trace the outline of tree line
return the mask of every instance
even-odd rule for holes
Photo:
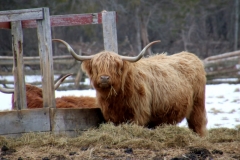
[[[186,51],[194,53],[202,59],[211,56],[235,50],[237,50],[238,40],[238,0],[148,0],[103,0],[99,1],[95,0],[32,0],[5,0],[0,2],[0,11],[32,8],[49,7],[51,15],[81,14],[84,13],[97,13],[104,10],[117,12],[117,30],[119,54],[132,56],[138,54],[143,47],[150,42],[156,40],[161,40],[161,43],[152,46],[152,51],[147,54],[167,52],[165,53],[172,54],[177,52]],[[52,27],[52,37],[63,39],[71,44],[76,51],[81,51],[87,54],[93,54],[103,50],[103,46],[102,25],[85,25],[83,26],[61,27]],[[36,29],[24,29],[24,55],[29,56],[38,56],[37,39]],[[0,29],[0,56],[12,56],[11,35],[11,30]],[[66,54],[66,50],[60,48],[53,43],[54,55],[61,55]]]

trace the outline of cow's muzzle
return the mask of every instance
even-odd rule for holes
[[[99,87],[103,88],[107,88],[111,86],[110,81],[110,77],[105,75],[101,76],[100,75],[100,80]]]

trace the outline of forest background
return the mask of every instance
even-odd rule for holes
[[[45,7],[50,8],[50,15],[82,14],[85,13],[97,13],[104,10],[117,12],[117,33],[119,54],[132,56],[137,55],[142,48],[151,41],[157,40],[161,40],[160,44],[152,46],[152,51],[147,54],[166,52],[172,54],[183,51],[188,51],[193,53],[203,59],[209,56],[215,55],[236,50],[238,49],[239,39],[238,25],[239,21],[238,5],[238,0],[50,0],[0,0],[0,11]],[[84,26],[58,27],[52,27],[52,37],[63,39],[73,46],[75,51],[80,51],[85,54],[95,54],[103,49],[102,25],[86,25]],[[24,29],[24,56],[38,56],[37,36],[36,29]],[[11,30],[0,29],[0,56],[12,56]],[[53,43],[54,55],[68,55],[67,51],[60,48]]]

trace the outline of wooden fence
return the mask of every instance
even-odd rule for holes
[[[12,43],[13,49],[13,67],[15,95],[14,99],[16,108],[18,110],[0,112],[0,135],[16,135],[28,132],[46,132],[50,131],[54,133],[64,132],[65,133],[72,133],[78,130],[82,130],[97,126],[103,119],[99,108],[87,109],[57,109],[55,105],[55,101],[54,82],[53,78],[54,72],[53,65],[52,48],[51,27],[94,24],[102,24],[103,28],[104,48],[106,50],[117,52],[118,47],[117,44],[116,19],[116,12],[107,12],[84,14],[49,16],[49,8],[37,8],[35,9],[29,9],[5,11],[0,11],[0,29],[11,29],[13,39]],[[24,64],[28,58],[24,58],[23,47],[23,35],[22,28],[33,28],[37,27],[38,44],[39,52],[39,58],[35,58],[34,60],[39,61],[42,79],[43,103],[43,108],[39,109],[34,109],[28,110],[26,105],[25,74]]]
[[[82,73],[81,66],[81,62],[77,61],[70,55],[66,56],[53,56],[53,70],[55,77],[55,81],[57,81],[62,75],[71,74],[72,74],[72,76],[68,78],[63,82],[64,84],[59,86],[58,90],[77,89],[90,89],[91,87],[89,84],[83,83],[86,79],[86,75]],[[26,76],[37,75],[41,78],[40,61],[40,57],[23,57],[24,71]],[[3,76],[12,76],[13,58],[14,57],[8,56],[0,56],[0,75]],[[9,80],[5,79],[0,79],[0,84],[7,88],[11,88],[14,84],[14,80]],[[37,80],[39,81],[30,82],[26,82],[28,83],[37,86],[41,86],[42,82],[41,80]]]
[[[235,52],[231,52],[222,54],[216,56],[212,56],[205,59],[204,59],[203,63],[204,62],[205,69],[207,73],[207,83],[210,84],[229,83],[234,83],[232,84],[240,83],[240,51],[233,51]]]

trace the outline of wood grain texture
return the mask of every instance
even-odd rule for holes
[[[50,131],[49,111],[49,109],[47,108],[46,109],[42,109],[22,110],[19,111],[15,110],[10,111],[0,112],[0,135],[13,134],[18,134],[30,132],[35,132]]]
[[[12,48],[14,60],[13,67],[14,81],[15,89],[14,100],[14,104],[15,108],[19,109],[23,109],[27,108],[26,96],[25,77],[23,66],[24,66],[23,61],[23,35],[21,23],[20,21],[14,21],[16,22],[11,22],[12,26]]]
[[[95,108],[87,109],[86,108],[82,109],[65,109],[51,108],[50,111],[51,117],[53,120],[53,122],[51,130],[55,133],[59,133],[67,131],[87,130],[87,129],[91,128],[96,127],[101,123],[103,122],[103,117],[100,109],[99,108]]]
[[[50,16],[50,21],[51,27],[66,26],[86,25],[95,24],[101,24],[102,22],[102,13],[89,13],[87,14],[78,14],[60,15],[54,15]],[[25,28],[36,28],[37,26],[36,20],[23,20],[22,23],[22,27]],[[5,21],[1,21],[3,22],[0,22],[0,29],[10,29],[11,27],[10,23]]]
[[[117,37],[116,20],[116,12],[102,12],[102,19],[103,31],[104,45],[104,49],[108,51],[112,51],[116,53],[118,53],[118,48]]]
[[[24,133],[33,132],[51,132],[56,134],[60,133],[64,133],[68,134],[73,135],[73,132],[83,131],[88,129],[97,127],[104,122],[102,114],[99,108],[83,109],[67,109],[45,108],[38,109],[29,109],[17,111],[17,110],[8,111],[0,112],[0,135],[20,135]],[[50,127],[51,121],[53,122],[52,127]],[[52,119],[50,121],[50,116]]]
[[[30,20],[43,19],[43,15],[42,8],[37,8],[33,9],[29,9],[15,10],[4,11],[0,11],[0,22],[9,22],[13,21]]]
[[[44,13],[44,19],[42,20],[37,20],[37,28],[38,44],[40,60],[40,64],[42,75],[42,79],[43,99],[43,107],[55,107],[55,101],[54,82],[53,76],[54,74],[53,69],[52,50],[52,46],[51,29],[50,22],[49,11],[48,7],[43,9]]]

